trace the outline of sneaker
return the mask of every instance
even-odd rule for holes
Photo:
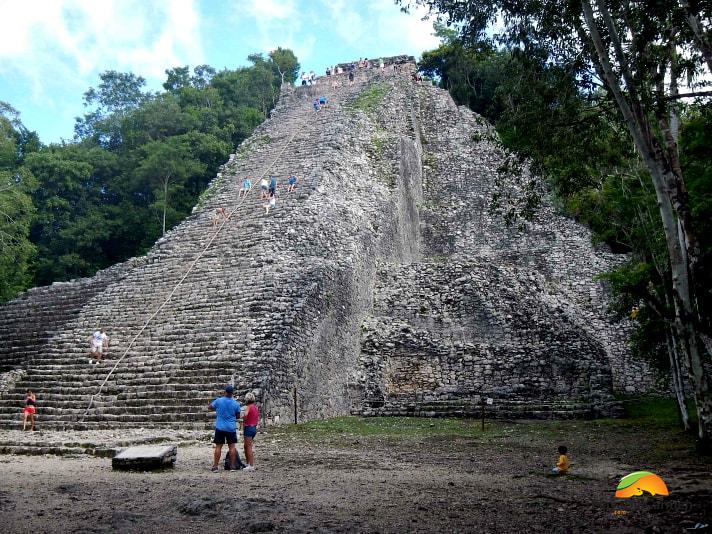
[[[216,466],[212,466],[211,468],[211,472],[218,472],[219,470],[220,469]]]
[[[94,363],[92,359],[89,359],[89,363],[90,365]]]
[[[247,471],[253,471],[255,470],[254,466],[248,465],[242,470]]]

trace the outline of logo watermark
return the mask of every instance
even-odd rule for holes
[[[646,492],[653,496],[658,495],[668,496],[669,492],[665,482],[658,476],[652,472],[644,471],[638,471],[629,474],[623,477],[618,484],[615,495],[618,498],[629,498],[635,496],[639,496]]]

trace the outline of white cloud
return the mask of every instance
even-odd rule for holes
[[[203,59],[198,12],[194,0],[168,0],[147,2],[140,0],[56,0],[52,1],[28,0],[21,2],[10,0],[0,0],[0,74],[18,75],[28,80],[36,92],[36,99],[44,98],[42,87],[59,78],[65,83],[94,84],[97,73],[110,69],[132,72],[157,81],[163,80],[165,67],[199,63]]]
[[[340,61],[355,59],[359,56],[382,54],[387,55],[404,53],[418,56],[422,51],[437,47],[438,41],[433,35],[432,22],[421,20],[425,12],[423,7],[415,7],[410,14],[403,14],[391,0],[276,0],[239,0],[232,11],[231,24],[244,30],[252,39],[251,44],[253,48],[266,52],[279,45],[293,49],[303,66],[319,60],[323,52],[323,40],[336,37],[346,48],[356,50],[353,57],[343,57]]]
[[[362,48],[364,56],[369,53],[378,55],[407,53],[417,56],[423,51],[434,48],[440,43],[433,35],[432,21],[422,21],[423,16],[428,12],[422,6],[413,7],[410,14],[405,14],[390,0],[365,0],[358,2],[347,0],[321,0],[325,10],[329,12],[332,20],[332,27],[339,37],[352,46]]]
[[[290,19],[297,15],[297,11],[294,0],[247,0],[246,5],[246,9],[247,13],[258,21],[258,23],[265,23],[271,21],[280,21]]]
[[[302,1],[298,3],[294,0],[241,0],[236,5],[231,22],[236,26],[249,30],[251,28],[255,31],[257,40],[250,43],[252,49],[267,53],[279,46],[293,50],[302,62],[312,55],[316,39],[314,35],[304,35],[309,21],[305,19],[305,15],[314,4],[308,1]]]

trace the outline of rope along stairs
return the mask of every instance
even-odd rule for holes
[[[193,260],[180,278],[160,304],[148,317],[138,331],[133,337],[120,356],[99,386],[96,392],[91,395],[89,402],[79,422],[83,423],[94,403],[95,399],[101,395],[105,385],[130,351],[136,341],[148,327],[153,319],[160,313],[171,300],[176,292],[193,270],[196,265],[205,255],[228,222],[233,218],[255,188],[260,180],[268,175],[270,171],[281,158],[285,152],[292,144],[295,138],[302,132],[300,128],[307,126],[308,120],[297,121],[297,127],[292,131],[290,136],[270,163],[252,180],[252,184],[248,191],[239,198],[230,211],[227,217],[222,219],[206,243]],[[338,101],[330,93],[330,102],[333,107]],[[239,182],[237,175],[235,179]]]

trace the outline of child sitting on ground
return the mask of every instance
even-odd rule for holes
[[[560,456],[556,465],[551,471],[555,474],[567,474],[570,464],[570,462],[567,456],[567,447],[562,445],[558,447],[558,451]]]

